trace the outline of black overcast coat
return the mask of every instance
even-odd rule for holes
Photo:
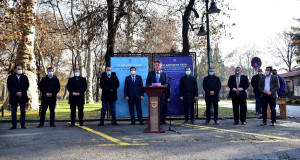
[[[220,77],[218,77],[214,75],[212,76],[206,76],[203,81],[203,88],[205,92],[205,100],[208,101],[218,101],[219,99],[219,93],[221,89],[221,82],[219,78]],[[214,95],[210,95],[210,91],[214,91],[215,94]]]
[[[12,75],[8,76],[7,83],[7,87],[10,92],[9,103],[12,105],[17,105],[19,103],[27,103],[28,101],[27,91],[29,87],[29,81],[27,77],[23,74],[20,75],[20,79],[19,82],[16,73],[14,74],[10,74]],[[22,92],[22,97],[17,97],[16,94],[18,92]]]
[[[80,105],[85,104],[85,92],[87,89],[87,85],[86,78],[81,77],[79,76],[80,77],[75,77],[69,78],[67,86],[67,89],[69,93],[69,104],[75,104]],[[81,95],[77,96],[73,96],[72,94],[73,92],[77,92]]]
[[[119,81],[118,77],[117,77],[115,72],[112,72],[110,78],[108,77],[106,72],[103,72],[101,76],[100,83],[100,87],[102,90],[101,102],[102,101],[116,101],[118,99],[117,94],[117,90],[119,87]]]
[[[47,100],[47,101],[51,101],[56,100],[57,96],[57,94],[60,90],[60,86],[59,79],[55,76],[54,76],[51,78],[47,77],[49,76],[44,76],[46,77],[43,77],[39,85],[39,88],[41,92],[42,96],[42,101]],[[46,96],[46,93],[52,93],[52,96],[50,98]]]
[[[190,77],[185,76],[180,79],[179,94],[180,98],[182,95],[183,99],[183,103],[195,103],[195,97],[198,97],[198,88],[196,78],[193,76],[188,76]]]

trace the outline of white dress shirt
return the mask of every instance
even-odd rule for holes
[[[271,76],[266,76],[265,81],[265,85],[264,90],[267,90],[265,91],[270,92],[270,82]]]

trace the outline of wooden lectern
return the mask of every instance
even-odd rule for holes
[[[160,128],[160,98],[165,90],[166,92],[167,87],[142,87],[142,91],[145,93],[147,93],[148,99],[148,107],[149,113],[148,122],[149,124],[148,129],[145,130],[144,133],[164,133],[165,131]]]

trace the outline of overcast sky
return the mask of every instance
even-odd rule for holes
[[[291,26],[298,23],[292,19],[295,18],[300,18],[300,0],[224,0],[229,2],[231,7],[237,10],[230,12],[231,20],[229,20],[233,22],[237,25],[228,30],[234,38],[232,41],[229,37],[222,37],[219,46],[221,51],[225,54],[235,49],[244,45],[253,45],[253,44],[259,48],[264,49],[268,43],[267,42],[278,33],[285,30],[289,30]]]

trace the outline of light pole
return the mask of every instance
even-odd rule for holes
[[[209,9],[208,6],[208,0],[205,0],[206,10],[206,30],[208,31],[205,31],[203,24],[203,18],[204,18],[202,15],[202,26],[201,24],[200,29],[198,35],[198,36],[202,36],[206,35],[207,37],[207,60],[208,70],[210,67],[210,39],[209,22],[209,14],[220,13],[220,8],[219,10],[216,6],[216,3],[212,0],[210,7]]]

